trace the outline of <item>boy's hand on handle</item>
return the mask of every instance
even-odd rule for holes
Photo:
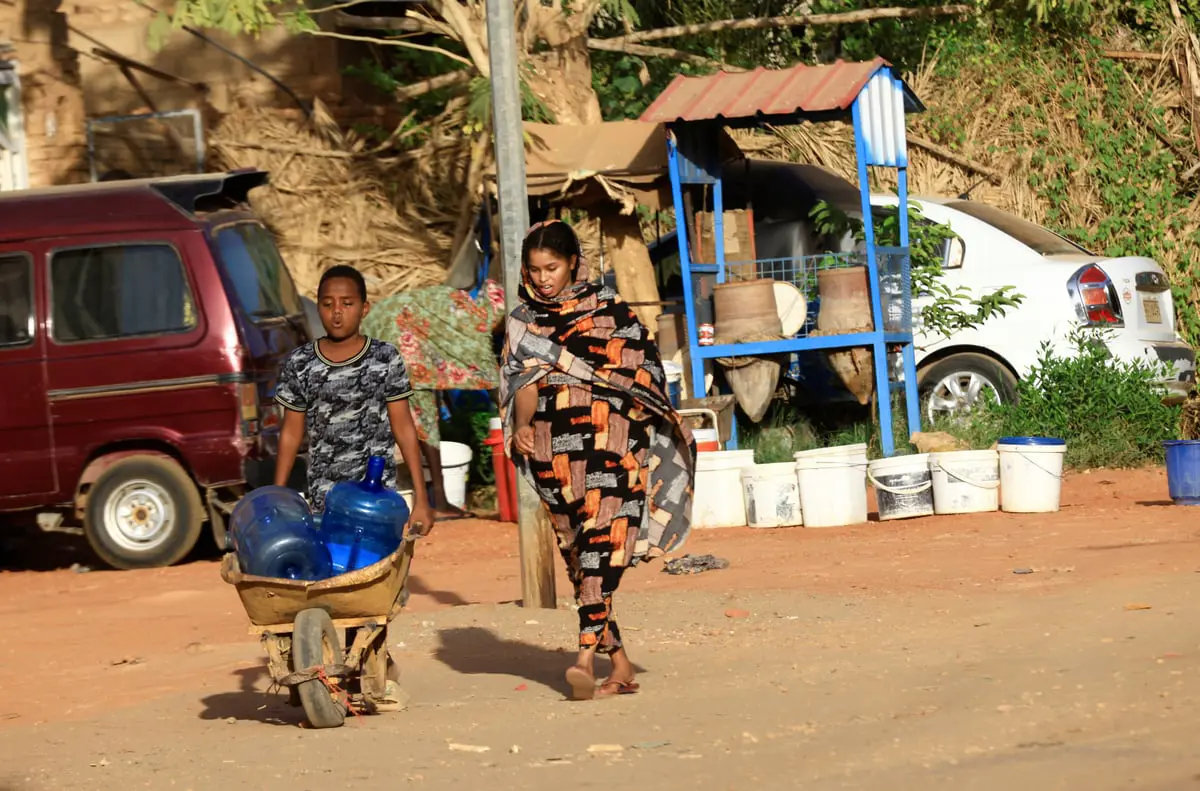
[[[412,510],[406,529],[406,533],[411,536],[420,537],[427,536],[431,531],[435,521],[433,509],[427,505],[422,506],[415,506]]]
[[[530,455],[534,452],[535,434],[531,425],[526,425],[516,430],[514,437],[514,446],[517,451],[525,455]]]

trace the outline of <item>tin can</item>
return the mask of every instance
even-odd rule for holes
[[[702,346],[710,346],[714,344],[715,333],[714,326],[708,323],[703,323],[698,326],[698,343]]]

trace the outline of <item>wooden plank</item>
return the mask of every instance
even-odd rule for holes
[[[353,642],[347,653],[345,665],[355,669],[361,668],[363,656],[368,647],[383,630],[381,626],[374,624],[358,628]]]
[[[556,544],[548,515],[542,501],[524,476],[518,478],[519,536],[522,588],[522,607],[529,608],[556,609],[557,605],[555,573],[554,569]]]
[[[601,223],[606,254],[615,272],[618,291],[653,338],[657,330],[656,316],[662,311],[657,308],[660,297],[656,273],[646,246],[642,238],[637,215],[625,216],[614,212],[603,217]]]

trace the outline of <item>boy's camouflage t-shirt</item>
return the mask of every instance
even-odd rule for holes
[[[308,496],[314,514],[323,513],[325,496],[336,482],[362,479],[369,456],[378,455],[386,459],[385,485],[394,489],[396,485],[395,443],[387,413],[387,403],[408,398],[412,392],[404,363],[395,346],[369,338],[361,352],[344,362],[333,363],[322,355],[315,341],[294,350],[283,363],[277,384],[276,401],[286,409],[305,413],[309,443]]]

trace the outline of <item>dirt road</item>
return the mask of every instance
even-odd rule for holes
[[[641,672],[642,694],[590,704],[565,703],[560,675],[569,660],[574,614],[520,609],[513,528],[486,523],[448,523],[419,548],[411,609],[392,628],[393,649],[414,702],[405,713],[353,720],[337,731],[307,731],[281,697],[266,694],[260,649],[246,631],[239,603],[210,561],[140,573],[0,572],[0,661],[6,677],[0,707],[0,789],[216,789],[239,784],[271,790],[340,788],[364,782],[419,788],[638,788],[788,788],[1171,789],[1200,787],[1200,755],[1194,747],[1200,686],[1200,632],[1191,603],[1200,598],[1200,535],[1194,511],[1166,506],[1162,471],[1092,473],[1068,479],[1061,514],[1031,517],[998,514],[829,530],[699,531],[687,549],[729,558],[731,569],[681,579],[647,566],[629,575],[618,600],[623,628]]]

